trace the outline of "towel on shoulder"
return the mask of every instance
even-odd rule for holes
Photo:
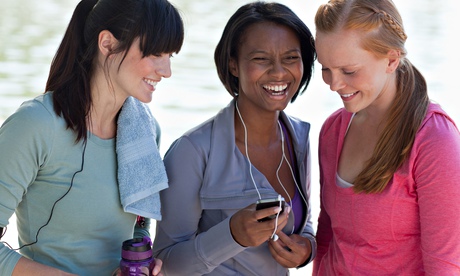
[[[117,128],[116,147],[118,167],[118,181],[121,203],[125,212],[129,212],[141,216],[158,220],[161,220],[161,205],[159,192],[164,189],[168,188],[168,181],[164,164],[159,152],[157,141],[157,136],[159,132],[156,121],[147,105],[132,97],[128,97],[121,109],[117,123]]]

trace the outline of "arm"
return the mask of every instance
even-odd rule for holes
[[[319,175],[320,185],[320,211],[318,219],[318,226],[316,234],[317,248],[317,253],[316,257],[313,262],[313,275],[317,275],[318,271],[322,258],[328,250],[330,241],[332,238],[332,233],[331,222],[328,214],[323,205],[323,191],[322,187],[325,185],[324,168],[322,164],[326,161],[323,159],[322,150],[321,150],[324,145],[324,133],[326,128],[323,125],[319,138],[319,152],[318,156],[320,173]]]
[[[52,122],[49,115],[46,111],[42,112],[29,112],[26,105],[19,109],[19,111],[8,118],[0,129],[0,227],[5,227],[16,208],[21,201],[23,196],[27,191],[28,187],[34,180],[41,165],[43,165],[46,161],[47,150],[52,139],[53,133],[52,127],[48,127]],[[56,269],[35,262],[23,257],[17,252],[9,248],[4,244],[0,242],[0,275],[70,275]]]
[[[327,213],[322,205],[322,199],[321,201],[321,208],[320,213],[318,219],[318,227],[316,239],[317,239],[317,253],[316,257],[313,262],[313,275],[317,275],[318,271],[322,258],[328,250],[330,241],[332,237],[332,231],[330,219]]]
[[[7,247],[5,244],[1,243],[0,246],[0,254],[1,258],[0,265],[0,275],[25,276],[29,275],[40,276],[56,275],[61,276],[74,275],[57,269],[52,267],[46,266],[23,257],[18,253]]]
[[[433,115],[417,135],[423,138],[416,137],[415,152],[419,154],[414,158],[414,172],[417,189],[420,217],[421,235],[421,245],[426,275],[451,275],[460,273],[460,215],[460,169],[460,135],[453,123],[438,115]]]
[[[317,252],[317,245],[316,241],[315,232],[313,229],[312,217],[311,210],[312,212],[311,203],[311,163],[310,144],[309,139],[307,143],[308,147],[306,164],[306,170],[307,174],[306,179],[306,194],[307,198],[306,199],[308,203],[307,206],[307,222],[302,232],[301,236],[307,239],[310,244],[310,252],[308,259],[298,267],[302,267],[311,262],[316,258]]]
[[[24,276],[28,275],[41,276],[47,276],[51,275],[62,276],[69,276],[74,275],[76,274],[67,273],[57,269],[37,263],[26,258],[22,257],[21,257],[16,266],[12,274],[12,276]]]
[[[208,273],[223,262],[245,249],[234,241],[231,234],[229,224],[230,218],[225,219],[205,232],[199,233],[199,225],[203,211],[201,207],[199,193],[203,179],[206,163],[207,154],[193,144],[187,137],[183,137],[174,143],[165,155],[165,165],[168,175],[170,188],[161,191],[162,212],[162,220],[157,222],[157,227],[154,245],[154,254],[163,261],[163,270],[165,274],[192,275],[200,275]]]

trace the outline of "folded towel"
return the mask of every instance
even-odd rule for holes
[[[147,105],[132,97],[128,97],[119,113],[116,143],[116,148],[118,163],[118,181],[120,198],[124,211],[136,214],[140,216],[161,220],[161,208],[159,192],[168,187],[168,181],[163,161],[160,155],[156,139],[157,137],[156,121]]]

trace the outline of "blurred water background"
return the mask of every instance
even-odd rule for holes
[[[165,153],[170,144],[184,132],[212,116],[232,99],[221,84],[216,74],[213,59],[213,52],[226,22],[236,9],[249,1],[245,0],[170,0],[174,5],[179,8],[185,21],[186,35],[182,51],[172,59],[172,77],[164,80],[158,85],[150,106],[162,129],[161,154]],[[78,0],[2,0],[0,12],[0,123],[10,115],[25,100],[43,93],[48,73],[49,66]],[[407,46],[409,59],[418,67],[427,79],[431,99],[441,104],[456,122],[460,125],[460,99],[458,86],[459,80],[457,68],[460,64],[460,55],[458,46],[460,3],[455,0],[436,1],[430,0],[394,0],[402,15],[408,37]],[[329,114],[342,106],[340,98],[323,83],[321,77],[320,66],[316,64],[315,75],[307,91],[286,109],[288,113],[311,123],[312,174],[312,204],[315,229],[319,206],[317,151],[317,137],[322,123]],[[327,0],[279,0],[295,11],[314,32],[313,18],[317,7]],[[10,221],[6,240],[13,246],[17,245],[14,216]],[[310,265],[305,268],[291,270],[291,275],[309,275],[312,269]]]

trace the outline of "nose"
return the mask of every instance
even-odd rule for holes
[[[339,74],[335,74],[329,71],[325,72],[323,72],[323,79],[327,85],[328,84],[330,86],[330,90],[335,91],[337,91],[341,89],[346,85],[342,78],[341,78]]]
[[[285,75],[287,73],[286,69],[283,65],[281,61],[275,61],[270,71],[270,74],[276,76],[280,77]]]
[[[156,70],[157,74],[163,77],[164,78],[168,78],[172,75],[171,66],[170,55],[168,54],[164,54],[159,58],[158,66]]]

